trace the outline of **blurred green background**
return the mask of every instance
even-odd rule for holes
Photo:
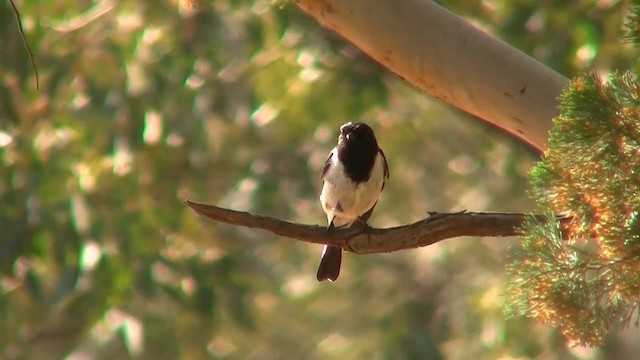
[[[345,41],[302,13],[294,4],[266,1],[200,0],[194,10],[177,1],[25,1],[17,1],[40,74],[41,89],[37,92],[29,58],[8,0],[0,4],[0,359],[492,359],[501,358],[590,359],[623,358],[638,351],[635,331],[613,334],[602,349],[569,348],[555,329],[521,318],[506,320],[502,312],[505,262],[517,239],[454,238],[426,248],[381,255],[346,255],[338,282],[318,284],[314,278],[321,247],[261,232],[204,221],[182,203],[185,198],[305,223],[324,224],[326,220],[317,200],[323,161],[335,142],[339,125],[358,118],[373,126],[390,163],[391,178],[370,223],[377,228],[405,224],[424,218],[428,211],[470,210],[535,211],[526,176],[536,158],[524,145],[409,87]],[[569,77],[584,69],[627,69],[633,59],[629,48],[619,42],[626,3],[619,1],[455,1],[439,3]]]

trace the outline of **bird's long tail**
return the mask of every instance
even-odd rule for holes
[[[325,245],[323,251],[320,263],[317,274],[317,280],[320,281],[328,280],[332,282],[338,278],[340,272],[342,255],[342,248],[333,246]]]

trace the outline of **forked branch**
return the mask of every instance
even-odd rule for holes
[[[427,246],[446,239],[464,236],[482,237],[486,236],[495,237],[518,236],[518,231],[522,226],[528,216],[533,216],[545,219],[542,215],[526,215],[519,213],[469,212],[465,211],[453,213],[430,213],[429,217],[412,224],[392,228],[380,229],[365,229],[361,227],[354,229],[338,229],[327,236],[325,226],[301,224],[265,216],[227,209],[211,205],[185,200],[186,204],[199,214],[215,221],[252,228],[266,230],[279,235],[311,243],[334,245],[358,254],[391,252],[400,250]],[[558,220],[564,225],[569,219],[563,218]]]

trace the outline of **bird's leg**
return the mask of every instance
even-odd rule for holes
[[[326,234],[329,235],[335,228],[334,222],[335,216],[334,216],[329,223],[326,230]]]
[[[367,222],[360,217],[359,217],[357,221],[358,224],[357,227],[360,231],[365,232],[370,232],[372,229],[372,227],[367,224]]]

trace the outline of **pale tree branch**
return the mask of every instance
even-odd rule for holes
[[[360,228],[344,230],[338,229],[328,235],[324,226],[301,224],[271,217],[258,215],[219,207],[212,205],[185,200],[186,204],[199,214],[215,221],[235,225],[269,231],[275,234],[310,243],[334,245],[358,254],[377,253],[383,253],[427,246],[446,239],[465,236],[484,237],[497,237],[516,236],[520,235],[518,231],[528,216],[533,216],[543,219],[547,219],[540,215],[528,215],[516,213],[469,212],[465,211],[453,213],[431,213],[430,217],[412,224],[386,229]],[[564,222],[569,219],[559,219]]]
[[[323,25],[335,31],[394,73],[418,88],[454,106],[493,124],[542,151],[546,150],[548,133],[552,126],[552,118],[557,115],[557,98],[568,83],[568,79],[520,51],[480,30],[430,0],[293,0],[297,5]]]

